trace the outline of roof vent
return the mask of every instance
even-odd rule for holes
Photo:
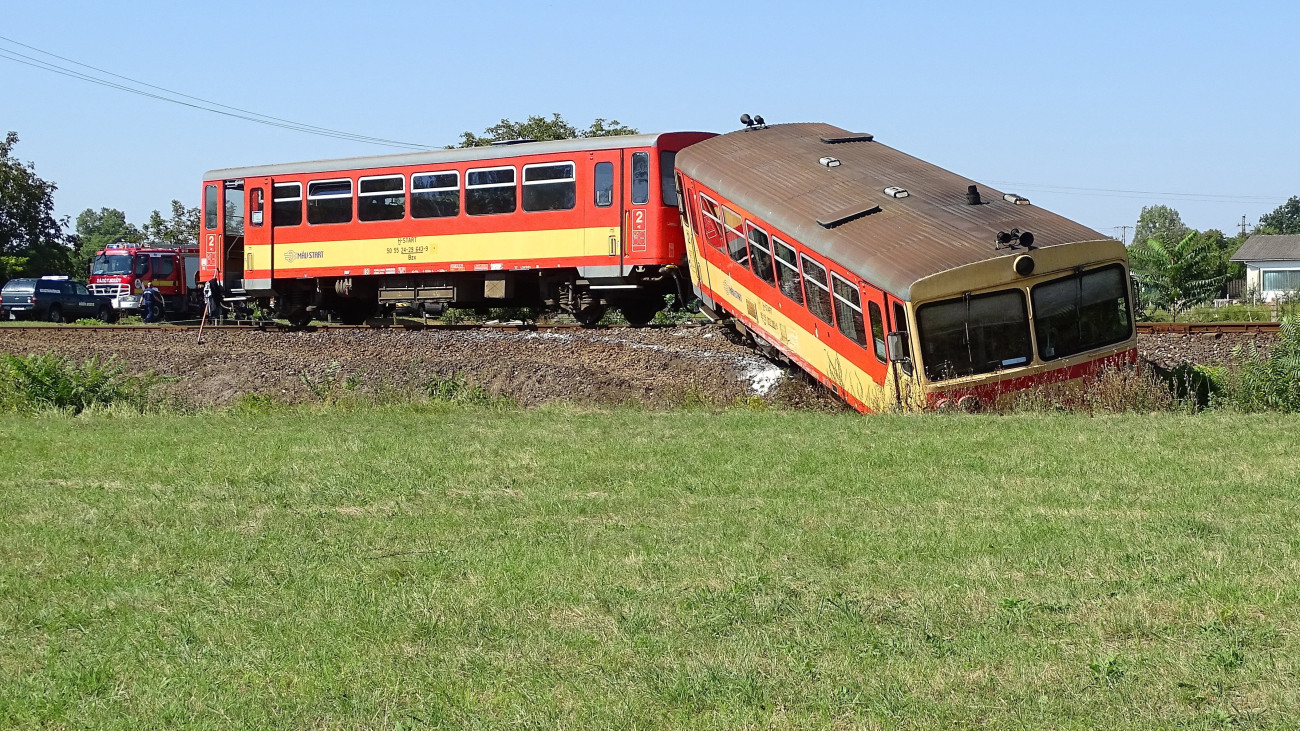
[[[824,228],[829,229],[875,213],[881,212],[881,207],[874,204],[860,204],[838,210],[817,219],[817,223]]]
[[[824,166],[830,168],[836,167],[841,164],[840,160],[834,157],[827,156],[820,158],[819,162]]]
[[[503,140],[490,142],[491,146],[506,146],[518,144],[532,143],[538,141],[530,138],[521,138],[519,139]]]
[[[1004,200],[1019,205],[1029,205],[1030,203],[1029,199],[1014,193],[1008,193],[1003,196]]]
[[[967,205],[981,205],[982,203],[980,193],[976,185],[969,185],[966,194],[966,201]]]
[[[869,142],[874,140],[874,135],[865,133],[855,134],[851,133],[843,136],[832,136],[828,137],[824,136],[820,138],[821,142],[827,144],[838,144],[856,142]]]
[[[896,186],[892,186],[884,189],[883,192],[888,195],[894,198],[905,198],[910,195],[909,191],[904,188]]]

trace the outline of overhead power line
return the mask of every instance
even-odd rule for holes
[[[988,180],[989,185],[1006,186],[1027,191],[1036,191],[1068,195],[1082,195],[1106,197],[1137,198],[1148,198],[1155,196],[1192,202],[1257,203],[1272,203],[1286,200],[1287,196],[1236,195],[1224,194],[1166,192],[1116,189],[1090,188],[1004,181]]]
[[[154,99],[234,118],[285,129],[351,141],[417,150],[433,149],[433,146],[364,135],[292,121],[228,105],[154,85],[64,57],[0,35],[1,40],[106,76],[122,80],[134,86],[115,82],[92,74],[63,66],[10,49],[0,48],[0,57],[17,63],[88,82]],[[152,89],[163,93],[153,93],[144,89]]]

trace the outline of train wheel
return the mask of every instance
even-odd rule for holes
[[[335,307],[335,312],[344,325],[363,325],[374,312],[374,303],[365,301],[348,301]]]
[[[650,322],[658,312],[662,310],[665,304],[663,298],[659,296],[641,300],[631,301],[620,306],[620,310],[628,323],[634,326],[643,326]]]
[[[311,314],[305,308],[299,311],[295,311],[286,317],[292,327],[300,329],[307,327],[312,319]]]
[[[575,313],[574,317],[582,327],[589,328],[596,327],[600,322],[606,311],[606,306],[597,304],[589,306]]]

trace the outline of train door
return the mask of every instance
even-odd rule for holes
[[[630,268],[631,264],[626,264],[622,259],[644,257],[648,250],[648,245],[650,210],[650,151],[635,151],[630,156],[630,162],[627,167],[626,190],[626,209],[624,213],[623,234],[625,257],[620,257],[620,265]]]
[[[245,251],[245,219],[244,180],[225,180],[222,189],[222,235],[221,239],[223,248],[222,263],[224,285],[229,289],[242,289],[246,266]]]
[[[591,203],[585,205],[585,236],[584,253],[595,264],[594,257],[600,257],[608,265],[621,265],[623,256],[622,230],[623,200],[620,182],[622,178],[622,150],[603,150],[592,153],[588,162],[593,188]]]
[[[683,177],[678,172],[677,177],[679,207],[692,282],[696,295],[710,308],[715,306],[712,300],[704,290],[713,291],[709,275],[709,269],[706,265],[703,256],[703,242],[700,231],[697,226],[697,220],[699,216],[696,192],[692,186],[683,186]]]
[[[274,262],[272,252],[272,222],[268,203],[272,189],[272,178],[249,178],[244,181],[246,192],[246,208],[244,256],[244,269],[245,289],[270,290]]]
[[[220,280],[224,278],[224,259],[222,255],[222,218],[220,214],[220,186],[215,183],[206,183],[204,187],[202,219],[202,231],[200,239],[200,276],[203,281]]]

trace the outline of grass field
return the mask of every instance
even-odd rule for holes
[[[871,417],[735,410],[718,413],[404,407],[156,417],[1,417],[0,426],[0,728],[472,728],[827,727],[860,728],[1296,728],[1300,723],[1300,584],[1299,417],[1229,415],[1122,417]]]

